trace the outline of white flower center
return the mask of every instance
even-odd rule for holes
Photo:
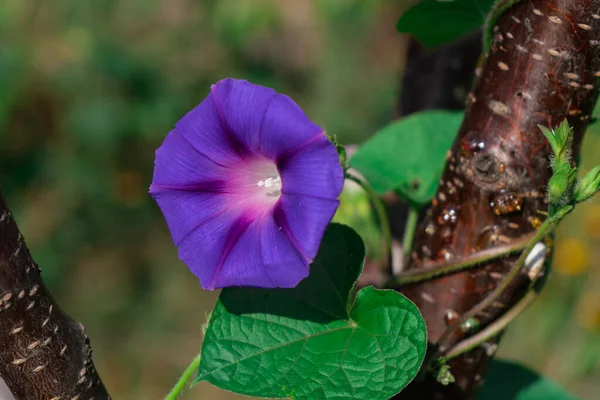
[[[254,206],[261,208],[272,206],[281,196],[282,185],[282,181],[276,166],[273,161],[264,159],[252,161],[240,168],[240,172],[234,178],[232,184],[238,189],[234,190],[242,196],[240,200],[244,202],[250,201]]]
[[[282,185],[280,176],[277,174],[274,176],[269,177],[264,180],[258,180],[257,186],[262,189],[262,193],[268,197],[279,197],[281,193],[281,189]]]

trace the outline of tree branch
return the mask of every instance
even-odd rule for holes
[[[431,50],[426,49],[413,38],[409,39],[406,56],[407,61],[400,89],[400,94],[396,114],[398,118],[417,112],[427,110],[459,110],[464,109],[466,97],[474,79],[474,72],[481,50],[481,31],[477,31],[453,43]],[[408,214],[408,205],[395,196],[386,196],[390,219],[390,225],[394,238],[401,242],[403,236]],[[420,211],[419,220],[423,219],[425,215],[424,209]]]
[[[9,209],[4,199],[0,193],[0,374],[16,400],[80,400],[89,399],[102,400],[110,398],[94,367],[91,357],[92,350],[83,325],[74,321],[60,309],[43,283],[39,269],[33,261]]]
[[[495,247],[508,244],[532,233],[541,223],[544,217],[537,212],[547,208],[545,193],[550,173],[549,163],[550,149],[537,124],[556,127],[566,117],[575,131],[573,153],[576,160],[580,145],[598,94],[597,78],[600,74],[598,47],[600,37],[599,0],[523,0],[504,13],[498,20],[491,49],[484,63],[479,80],[468,97],[467,110],[460,131],[448,157],[438,193],[417,232],[414,250],[407,270],[415,270],[430,262],[455,262]],[[477,305],[493,290],[508,272],[519,255],[513,255],[483,263],[477,268],[409,286],[400,290],[418,305],[427,323],[429,340],[436,343],[451,322]],[[402,393],[401,399],[469,399],[482,382],[486,367],[496,348],[497,337],[484,344],[453,359],[449,364],[457,382],[448,386],[439,385],[432,376],[414,384]],[[483,328],[497,319],[522,298],[529,283],[527,275],[523,274],[503,294],[497,302],[477,316]],[[452,344],[475,332],[455,331],[449,340]],[[458,220],[442,217],[451,210],[455,210]]]

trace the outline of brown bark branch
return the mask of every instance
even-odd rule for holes
[[[33,260],[14,219],[4,199],[0,193],[0,374],[16,400],[102,400],[110,398],[94,367],[91,357],[92,350],[83,325],[74,321],[60,309],[43,283],[39,269]]]
[[[406,52],[407,61],[400,89],[400,95],[396,112],[397,117],[402,117],[419,111],[430,110],[459,110],[464,109],[467,94],[473,83],[475,67],[481,52],[481,30],[470,34],[453,43],[439,47],[434,50],[429,50],[420,45],[416,39],[410,37]],[[405,227],[408,211],[408,205],[395,196],[387,196],[387,203],[391,230],[394,238],[401,242]],[[424,209],[420,214],[420,221],[425,216]]]
[[[448,157],[438,193],[417,232],[413,254],[407,269],[418,269],[431,262],[455,261],[494,247],[507,244],[533,232],[544,217],[537,212],[547,208],[545,197],[546,185],[551,173],[549,166],[550,149],[537,124],[556,127],[566,117],[575,130],[574,159],[578,154],[580,145],[598,94],[600,24],[600,0],[524,0],[505,12],[498,21],[492,47],[483,65],[481,76],[469,97],[464,121]],[[484,263],[476,268],[403,288],[402,292],[418,305],[427,323],[430,342],[435,343],[453,320],[481,302],[506,274],[518,256],[514,255]],[[401,399],[466,399],[472,397],[476,388],[480,385],[499,337],[449,362],[457,382],[448,386],[440,386],[431,375],[423,381],[417,381],[401,394]],[[524,273],[493,307],[477,315],[484,327],[500,316],[522,298],[530,280]],[[456,331],[450,340],[454,343],[470,334]]]

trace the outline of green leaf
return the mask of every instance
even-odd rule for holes
[[[315,399],[342,398],[381,400],[387,399],[401,390],[414,378],[423,360],[426,348],[426,329],[420,313],[414,304],[395,291],[377,290],[371,287],[362,289],[354,300],[352,294],[355,283],[362,269],[365,253],[361,239],[353,230],[343,225],[331,224],[324,237],[319,254],[311,266],[311,274],[294,289],[229,288],[223,290],[212,314],[203,345],[200,367],[195,382],[205,380],[224,389],[247,395],[271,398]]]
[[[486,17],[492,8],[495,0],[457,0],[451,1],[423,0],[408,9],[400,18],[397,24],[397,31],[414,35],[425,47],[433,47],[450,42],[484,25]]]
[[[538,124],[538,127],[542,132],[550,144],[553,151],[555,151],[558,147],[557,140],[553,131],[547,127],[546,127],[542,125]]]
[[[570,152],[572,145],[574,135],[573,130],[569,125],[568,120],[565,118],[558,127],[552,130],[542,125],[538,125],[539,128],[550,143],[554,156],[552,160],[552,168],[555,173],[566,164],[570,164]]]
[[[376,192],[380,194],[395,190],[403,197],[414,205],[419,206],[427,204],[436,193],[446,154],[452,144],[460,126],[463,116],[463,112],[437,111],[426,111],[417,113],[386,126],[361,146],[350,161],[351,166],[357,169],[367,180]]]
[[[576,400],[576,398],[566,392],[556,384],[525,367],[506,361],[494,360],[492,364],[484,385],[481,390],[478,397],[481,400]]]

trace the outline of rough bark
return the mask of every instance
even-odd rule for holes
[[[83,325],[74,321],[60,309],[45,286],[41,278],[40,270],[33,261],[4,198],[0,194],[0,374],[16,400],[102,400],[110,398],[95,369],[91,357],[92,350]]]
[[[402,117],[419,111],[430,110],[459,110],[464,109],[467,95],[473,83],[475,67],[481,52],[481,31],[476,31],[453,43],[439,47],[433,50],[426,49],[414,38],[409,39],[406,56],[407,61],[400,89],[400,95],[395,116]],[[406,222],[409,207],[395,195],[386,196],[391,231],[394,238],[401,242]],[[420,215],[420,221],[425,217],[424,209]]]
[[[600,0],[524,0],[510,8],[498,19],[492,46],[473,91],[468,96],[465,118],[448,157],[437,195],[418,229],[408,270],[433,267],[470,257],[482,251],[521,240],[531,234],[545,218],[538,211],[547,209],[545,197],[546,185],[551,173],[549,166],[550,149],[537,124],[555,127],[566,117],[575,131],[573,152],[576,157],[598,93],[597,78],[600,74],[598,51],[600,32]],[[483,300],[506,274],[519,255],[487,261],[474,269],[406,287],[400,290],[418,305],[426,321],[430,343],[436,343],[451,322]],[[431,375],[423,381],[415,381],[402,394],[402,399],[470,399],[482,381],[488,364],[497,346],[497,338],[449,362],[457,382],[448,386],[440,386]],[[497,318],[521,298],[530,282],[528,276],[523,273],[491,308],[477,316],[483,326]],[[451,336],[451,345],[470,334],[458,331]]]

